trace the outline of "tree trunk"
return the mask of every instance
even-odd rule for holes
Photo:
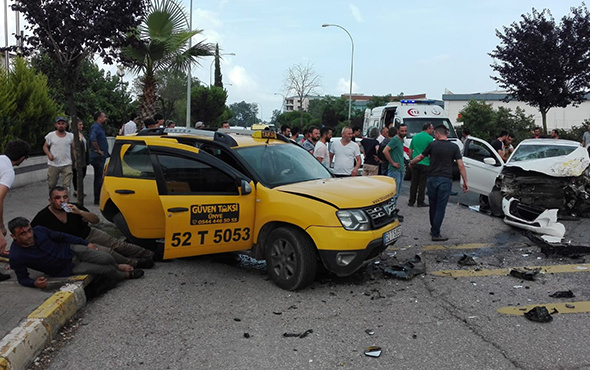
[[[155,80],[153,76],[146,75],[143,82],[144,84],[143,90],[143,94],[140,99],[141,103],[140,106],[140,110],[141,118],[142,122],[140,122],[139,126],[143,126],[143,119],[151,118],[155,115],[156,111],[156,97]]]
[[[548,111],[547,109],[544,109],[540,110],[542,116],[543,134],[546,135],[547,133],[547,127],[546,116]]]

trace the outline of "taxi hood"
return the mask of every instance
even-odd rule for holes
[[[396,191],[395,181],[391,177],[383,176],[359,176],[357,177],[335,178],[308,181],[275,187],[274,190],[298,195],[329,203],[338,209],[366,207],[381,203],[393,197]]]

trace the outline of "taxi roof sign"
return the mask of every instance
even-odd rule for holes
[[[277,139],[277,137],[276,132],[268,130],[261,130],[253,133],[252,136],[253,138],[264,139]]]

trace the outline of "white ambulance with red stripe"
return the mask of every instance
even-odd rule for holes
[[[459,139],[450,120],[447,116],[442,107],[437,104],[435,100],[420,99],[412,100],[404,99],[398,102],[391,102],[384,106],[377,107],[365,110],[365,119],[363,127],[363,133],[365,137],[372,127],[377,127],[381,131],[382,128],[393,124],[398,128],[402,123],[407,126],[408,132],[404,142],[404,156],[406,160],[406,165],[409,160],[409,147],[413,136],[421,132],[424,124],[428,122],[436,127],[442,124],[449,129],[448,140],[453,142],[458,145],[462,154],[463,148],[463,144]],[[410,177],[411,173],[406,166],[406,179]]]

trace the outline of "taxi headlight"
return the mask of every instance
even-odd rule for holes
[[[335,212],[342,225],[346,230],[357,231],[364,231],[369,230],[369,221],[364,211],[360,210],[342,210]]]

